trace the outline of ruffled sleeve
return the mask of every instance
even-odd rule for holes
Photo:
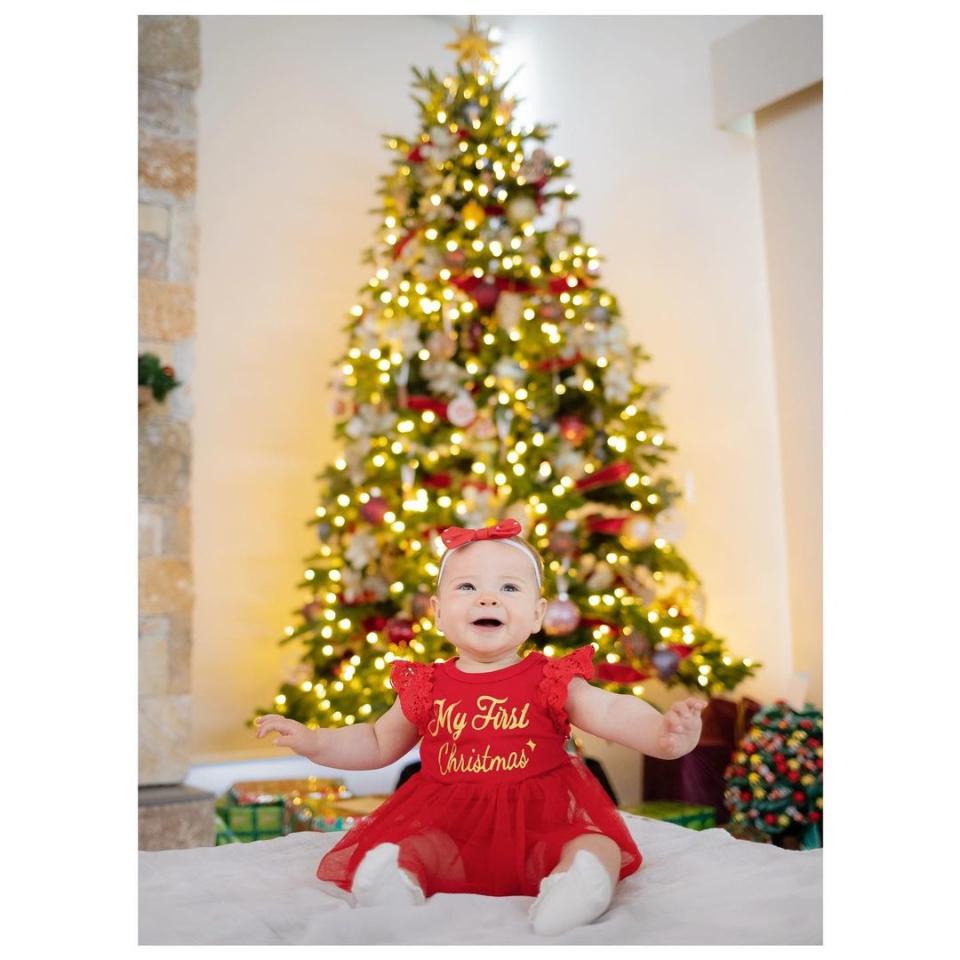
[[[588,681],[594,678],[595,672],[593,662],[595,650],[591,643],[562,657],[545,659],[540,688],[541,701],[551,718],[557,731],[565,738],[570,735],[570,723],[565,708],[568,686],[571,679],[577,675]]]
[[[423,735],[432,710],[433,696],[434,665],[404,660],[398,660],[393,663],[389,677],[391,684],[398,694],[404,716],[417,727],[419,734]]]

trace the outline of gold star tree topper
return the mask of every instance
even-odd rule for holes
[[[457,38],[455,42],[446,45],[446,48],[456,52],[458,63],[468,63],[475,73],[484,62],[493,64],[495,62],[492,49],[502,44],[488,39],[488,29],[481,31],[478,27],[476,16],[470,16],[467,30],[456,28]]]

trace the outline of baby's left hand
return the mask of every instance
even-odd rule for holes
[[[702,727],[700,715],[706,705],[705,701],[692,697],[674,703],[663,715],[656,743],[665,755],[664,759],[674,759],[689,753],[698,743]]]

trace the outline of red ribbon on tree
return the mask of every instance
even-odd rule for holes
[[[516,519],[506,518],[493,525],[480,528],[464,528],[453,526],[445,528],[441,534],[441,539],[449,550],[467,543],[475,541],[506,538],[520,534],[522,527]]]
[[[393,259],[395,260],[399,257],[407,243],[416,235],[417,231],[416,229],[407,232],[401,240],[394,246],[393,255]]]
[[[633,470],[632,464],[624,462],[615,462],[591,474],[583,476],[576,483],[576,488],[581,491],[614,484],[625,480]]]
[[[558,295],[571,289],[579,287],[587,287],[589,284],[585,278],[570,276],[564,277],[558,276],[549,278],[548,287],[550,292]],[[574,280],[573,284],[568,283],[569,280]]]
[[[625,684],[647,679],[651,675],[641,672],[626,664],[613,664],[601,662],[596,668],[598,679],[610,682]]]
[[[451,474],[444,472],[439,472],[432,474],[425,474],[421,476],[421,481],[425,486],[433,488],[447,488],[451,486],[452,481]]]
[[[541,360],[537,365],[539,370],[545,372],[549,372],[574,366],[584,358],[578,350],[572,357],[558,357]]]
[[[599,533],[613,535],[615,536],[620,534],[624,525],[628,518],[627,516],[611,517],[607,517],[601,514],[594,514],[586,518],[586,522],[588,529],[591,533]]]
[[[404,406],[408,409],[419,411],[430,410],[439,416],[445,419],[447,414],[447,403],[438,399],[425,395],[408,395]]]

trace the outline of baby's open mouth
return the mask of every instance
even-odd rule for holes
[[[495,618],[480,618],[475,620],[472,625],[485,629],[495,629],[503,625],[501,621]]]

